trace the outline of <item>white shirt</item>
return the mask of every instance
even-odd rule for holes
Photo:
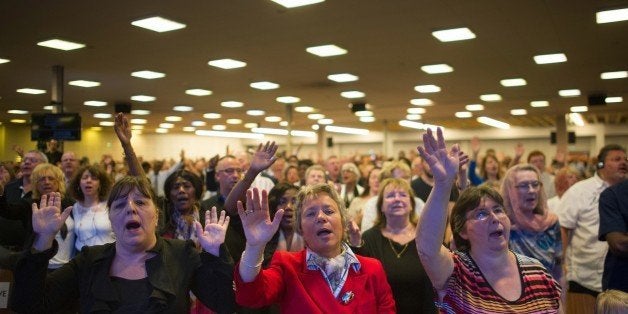
[[[55,269],[59,268],[70,261],[74,255],[75,242],[76,236],[74,230],[74,219],[69,215],[65,222],[67,229],[67,234],[64,240],[62,236],[60,231],[56,233],[55,238],[58,244],[58,248],[57,252],[49,261],[48,269]]]
[[[263,190],[270,191],[275,185],[272,180],[259,174],[258,174],[252,183],[249,189],[258,188],[259,191]]]
[[[603,291],[601,283],[605,258],[608,248],[607,242],[598,241],[599,225],[600,221],[598,208],[600,195],[609,185],[596,174],[592,177],[579,182],[569,188],[561,198],[557,213],[561,227],[572,229],[572,238],[567,247],[567,280],[574,281],[587,288],[599,292]]]
[[[556,196],[555,186],[554,182],[555,178],[554,176],[547,172],[543,172],[540,176],[540,181],[542,182],[544,190],[545,190],[546,196],[548,199],[553,197]]]
[[[548,208],[550,212],[555,214],[558,215],[557,213],[560,202],[560,199],[557,194],[556,196],[549,198],[548,198],[547,202]]]
[[[75,247],[79,252],[83,246],[92,246],[115,242],[115,235],[113,232],[111,222],[108,216],[105,202],[98,203],[94,208],[86,208],[80,205],[80,203],[76,202],[73,207],[72,212],[74,219],[74,231],[76,235]]]
[[[363,211],[363,216],[361,224],[361,231],[363,232],[373,227],[377,218],[377,210],[376,206],[378,197],[373,197],[368,200],[364,206]],[[414,209],[416,214],[418,218],[422,212],[423,207],[425,204],[420,198],[414,197],[416,205]]]

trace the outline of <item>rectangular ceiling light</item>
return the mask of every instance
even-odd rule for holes
[[[231,69],[245,67],[246,63],[241,61],[227,58],[223,59],[212,60],[207,63],[211,66],[220,68],[225,69]]]
[[[502,99],[501,95],[497,94],[483,94],[485,95],[481,95],[480,98],[482,101],[491,102],[497,102],[502,100]]]
[[[547,101],[531,101],[530,103],[531,107],[547,107],[549,106],[549,102]]]
[[[492,127],[503,129],[509,129],[510,125],[507,123],[497,120],[484,116],[482,116],[475,119],[479,122]]]
[[[432,35],[442,42],[447,42],[465,40],[476,38],[476,36],[469,28],[463,27],[465,28],[459,28],[451,29],[436,31],[432,32]]]
[[[412,121],[406,120],[401,120],[397,123],[401,126],[416,129],[424,130],[431,129],[435,132],[437,128],[445,129],[441,126],[433,125],[429,124]]]
[[[527,85],[527,83],[525,79],[521,78],[513,78],[511,79],[504,79],[500,81],[500,84],[505,87],[510,87],[523,86]]]
[[[221,102],[221,104],[222,107],[231,108],[238,108],[243,107],[243,103],[238,101],[225,101]]]
[[[320,57],[327,57],[339,55],[343,55],[347,53],[347,50],[344,49],[335,45],[323,45],[319,46],[315,46],[306,48],[306,52],[316,55]]]
[[[615,22],[628,20],[628,7],[623,9],[609,10],[605,11],[601,11],[596,13],[596,22],[599,24]]]
[[[66,41],[59,39],[53,39],[45,41],[44,41],[37,43],[37,45],[45,47],[57,49],[66,51],[78,49],[85,47],[85,44],[78,43],[67,41]]]
[[[586,106],[572,106],[571,108],[570,106],[570,111],[573,112],[586,112],[588,111],[588,107]]]
[[[365,93],[358,91],[345,91],[340,93],[342,97],[350,99],[361,98],[365,97]]]
[[[184,28],[187,26],[184,24],[180,23],[170,20],[157,16],[148,18],[134,21],[131,24],[135,26],[151,30],[159,33],[171,31]]]
[[[100,86],[101,85],[100,82],[83,80],[74,80],[76,81],[71,81],[67,84],[74,86],[83,87],[87,88]]]
[[[581,95],[581,93],[579,89],[567,89],[563,90],[559,90],[558,94],[562,97],[576,97]]]
[[[429,74],[436,74],[453,72],[453,68],[450,66],[446,64],[432,64],[434,65],[429,65],[421,66],[421,70]]]
[[[601,79],[614,79],[627,78],[628,76],[628,71],[615,71],[611,72],[604,72],[600,74]]]
[[[234,138],[255,139],[264,139],[264,134],[254,133],[236,132],[220,131],[198,130],[194,132],[197,135],[203,136],[218,137]]]
[[[557,53],[557,54],[536,55],[534,58],[535,63],[540,64],[546,64],[557,63],[566,62],[567,58],[565,54],[561,53]]]
[[[480,104],[470,104],[465,106],[465,109],[469,111],[480,111],[484,110],[484,105]]]
[[[297,103],[301,100],[300,98],[292,96],[281,96],[276,98],[276,101],[282,103],[286,104]]]
[[[44,90],[29,88],[24,88],[16,90],[18,93],[31,94],[43,94],[47,92]]]
[[[414,87],[415,90],[420,93],[433,93],[440,92],[441,90],[441,88],[439,86],[430,84],[428,85],[418,85]]]
[[[293,136],[298,137],[308,137],[313,138],[317,136],[316,132],[308,131],[297,130],[293,130],[289,133]]]
[[[135,109],[136,110],[132,110],[131,113],[133,115],[149,115],[150,113],[150,111],[149,110]]]
[[[293,8],[303,6],[324,2],[324,0],[270,0],[287,8]]]
[[[11,60],[7,59],[0,58],[0,64],[6,63],[11,62],[9,61]]]
[[[510,110],[511,115],[517,116],[526,115],[527,115],[527,110],[525,109],[514,109]]]
[[[606,103],[619,103],[623,102],[623,97],[617,96],[619,97],[606,97],[605,100]]]
[[[263,134],[276,135],[281,135],[283,136],[288,135],[288,130],[284,129],[270,128],[264,128],[256,127],[251,129],[251,132]]]
[[[346,82],[356,81],[360,78],[358,76],[348,73],[340,73],[336,74],[332,74],[327,77],[330,80],[341,83]]]
[[[458,118],[471,118],[473,114],[471,112],[467,111],[459,111],[461,112],[456,112],[455,115]]]
[[[147,70],[144,70],[140,71],[132,72],[131,75],[132,76],[140,78],[149,79],[153,79],[162,78],[166,76],[164,73]]]
[[[326,125],[325,127],[325,131],[337,133],[349,134],[358,135],[367,135],[371,132],[367,129],[356,128],[344,127],[330,125]]]
[[[86,101],[85,100],[84,105],[89,106],[98,107],[102,107],[107,105],[107,102],[102,101],[98,101],[92,100],[90,101]]]
[[[410,102],[412,105],[421,106],[431,106],[434,104],[432,100],[425,98],[419,98],[417,99],[411,99]]]
[[[11,110],[8,110],[7,113],[12,114],[28,114],[29,112],[25,110],[22,110],[15,109]]]
[[[148,102],[155,101],[156,99],[156,97],[145,95],[136,95],[131,97],[131,100],[143,102]]]
[[[185,91],[186,94],[196,96],[207,96],[212,94],[212,91],[203,89],[189,89]]]
[[[261,90],[270,90],[279,88],[279,84],[267,81],[261,81],[259,82],[254,82],[250,84],[250,87]]]

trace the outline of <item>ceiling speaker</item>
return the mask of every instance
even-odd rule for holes
[[[365,111],[366,109],[366,103],[352,103],[351,106],[351,111],[354,113],[360,111]]]
[[[591,106],[605,105],[606,104],[606,100],[605,100],[607,96],[606,94],[598,93],[596,94],[590,94],[588,97],[588,105]]]

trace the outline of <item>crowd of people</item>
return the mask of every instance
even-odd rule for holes
[[[441,130],[426,132],[416,152],[394,158],[373,155],[337,157],[316,161],[281,152],[274,142],[263,143],[248,153],[234,153],[192,160],[181,151],[179,160],[144,161],[133,147],[131,130],[125,115],[116,115],[115,132],[124,151],[124,160],[118,161],[106,154],[96,164],[71,152],[61,152],[53,140],[45,151],[14,149],[21,156],[21,163],[0,162],[0,266],[15,273],[9,302],[13,310],[26,313],[129,312],[202,313],[438,313],[590,313],[628,307],[628,167],[625,148],[615,144],[603,146],[591,168],[558,152],[551,162],[542,151],[532,150],[525,159],[526,148],[518,143],[509,159],[489,148],[482,152],[480,139],[472,139],[469,152],[462,152],[457,144],[448,145]]]

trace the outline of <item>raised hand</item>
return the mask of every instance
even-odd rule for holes
[[[278,148],[274,141],[272,142],[266,142],[264,146],[261,142],[259,145],[256,152],[252,156],[249,169],[253,172],[258,173],[268,168],[274,163],[276,159],[275,154]]]
[[[61,212],[61,196],[59,192],[54,192],[47,195],[42,195],[39,206],[35,203],[32,204],[32,220],[34,233],[41,235],[50,235],[54,236],[59,231],[69,215],[72,209],[72,205]]]
[[[471,139],[470,146],[471,144],[471,149],[474,156],[475,158],[478,155],[481,147],[481,143],[479,138],[476,136],[475,136]]]
[[[362,243],[361,232],[360,228],[356,222],[352,220],[350,220],[348,224],[347,230],[348,232],[349,242],[351,246],[360,247]]]
[[[457,144],[453,145],[450,151],[447,150],[441,127],[437,131],[437,138],[434,138],[433,132],[429,129],[423,135],[424,147],[418,146],[417,148],[422,158],[429,164],[436,182],[453,182],[459,170],[459,148]]]
[[[219,251],[220,245],[224,243],[226,233],[230,219],[226,214],[224,210],[220,212],[220,217],[217,217],[217,211],[215,205],[210,211],[206,211],[205,216],[205,226],[204,230],[202,226],[199,222],[195,222],[195,225],[198,239],[201,246],[204,250],[215,256],[219,256]]]
[[[131,128],[128,121],[127,117],[122,113],[118,113],[115,117],[115,122],[114,129],[118,138],[123,146],[129,144],[132,136]]]
[[[262,247],[271,239],[278,229],[284,213],[283,209],[279,209],[276,213],[273,220],[271,222],[268,205],[268,193],[264,189],[260,193],[256,187],[252,191],[247,189],[246,196],[246,211],[241,201],[237,202],[238,213],[241,219],[248,246]]]
[[[514,150],[515,150],[515,158],[521,158],[525,152],[525,148],[523,144],[521,143],[517,143]]]

